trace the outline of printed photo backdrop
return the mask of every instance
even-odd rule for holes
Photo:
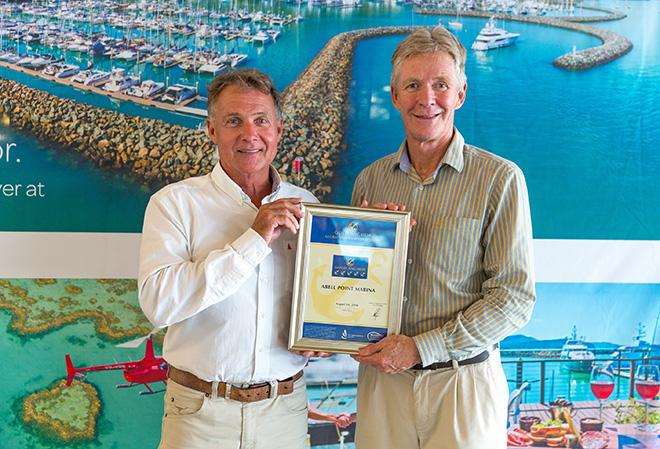
[[[150,195],[164,184],[209,171],[216,158],[204,132],[204,99],[196,99],[175,111],[142,105],[64,81],[59,83],[10,64],[2,55],[49,53],[77,66],[109,71],[117,67],[143,79],[196,87],[203,98],[212,76],[106,56],[93,56],[64,46],[65,29],[142,40],[141,44],[164,44],[206,52],[247,54],[241,65],[266,70],[284,93],[286,131],[276,164],[283,176],[314,191],[325,203],[348,204],[355,175],[372,161],[396,150],[405,135],[389,95],[390,55],[408,27],[460,20],[462,28],[454,32],[467,48],[467,101],[455,119],[467,141],[516,162],[524,170],[529,188],[535,239],[538,303],[530,324],[502,343],[503,360],[512,391],[523,380],[531,383],[522,400],[533,403],[561,396],[574,400],[590,400],[588,367],[567,367],[560,355],[569,336],[597,357],[607,357],[625,344],[657,355],[660,299],[660,193],[656,176],[660,170],[660,92],[656,87],[660,72],[658,2],[615,0],[574,5],[573,18],[602,17],[602,21],[576,23],[625,37],[632,45],[630,51],[605,64],[583,70],[564,70],[552,61],[602,44],[588,29],[552,27],[523,18],[497,21],[500,26],[520,35],[515,45],[483,53],[468,49],[487,20],[487,16],[421,14],[418,5],[394,2],[347,2],[336,4],[260,2],[207,4],[178,3],[166,10],[157,10],[153,1],[122,8],[85,7],[78,19],[42,2],[0,4],[0,330],[0,353],[8,368],[0,393],[1,433],[8,448],[81,447],[155,447],[159,441],[162,394],[140,395],[145,387],[114,388],[125,382],[120,371],[97,372],[65,389],[67,353],[76,367],[141,360],[146,346],[126,350],[115,345],[147,335],[151,328],[139,310],[136,287],[137,251],[144,209]],[[355,363],[344,357],[309,363],[310,402],[332,412],[355,411]],[[228,25],[238,20],[220,18],[220,14],[242,9],[304,19],[270,27],[280,32],[274,42],[263,44],[213,36],[202,25]],[[35,29],[51,25],[58,40],[37,42],[15,37],[18,21]],[[172,31],[135,25],[138,17],[179,24]],[[526,363],[521,374],[512,361],[547,360],[543,392],[538,363]],[[546,22],[568,13],[547,7]],[[625,383],[614,394],[626,399]],[[248,25],[254,35],[257,25],[246,20],[239,28]],[[156,335],[156,356],[162,336]]]

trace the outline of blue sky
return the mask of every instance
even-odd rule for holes
[[[660,311],[660,284],[605,284],[537,283],[537,302],[531,321],[518,333],[538,339],[548,339],[563,338],[569,334],[573,325],[577,326],[578,335],[585,337],[587,342],[594,341],[605,341],[618,344],[631,344],[639,321],[646,326],[646,341],[652,341],[657,315]],[[655,343],[660,344],[660,327],[655,338]]]

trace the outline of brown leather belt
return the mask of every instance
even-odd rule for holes
[[[478,363],[485,361],[489,358],[489,353],[487,350],[471,358],[461,360],[457,362],[459,366],[463,366]],[[437,362],[430,365],[424,367],[420,364],[415,365],[410,369],[417,370],[432,370],[443,369],[452,367],[452,361],[445,362]]]
[[[294,383],[304,375],[302,370],[292,376],[283,380],[254,384],[242,387],[223,382],[217,382],[217,397],[222,397],[242,402],[254,402],[264,400],[273,397],[290,394],[294,388]],[[177,383],[186,387],[205,393],[207,397],[212,396],[213,390],[213,383],[208,381],[203,380],[188,372],[169,366],[168,377]]]

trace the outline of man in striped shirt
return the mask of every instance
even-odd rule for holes
[[[416,30],[397,47],[392,58],[391,96],[395,107],[401,114],[406,137],[398,151],[373,163],[359,174],[353,190],[353,205],[395,209],[407,206],[418,223],[410,235],[401,335],[392,335],[359,351],[358,425],[356,441],[358,449],[480,449],[505,448],[508,388],[499,357],[498,342],[528,323],[535,300],[532,248],[532,233],[527,191],[522,171],[513,163],[466,143],[454,125],[454,111],[461,107],[466,96],[465,48],[449,31],[440,27]]]

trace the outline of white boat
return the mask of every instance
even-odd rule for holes
[[[271,37],[274,42],[280,34],[280,32],[281,31],[270,28],[266,30],[266,33]]]
[[[138,86],[132,86],[127,90],[126,94],[140,98],[150,98],[155,96],[164,91],[165,87],[164,82],[158,82],[151,80],[145,80]]]
[[[160,100],[161,101],[174,104],[179,104],[182,102],[195,97],[198,93],[194,87],[180,84],[175,84],[167,88]]]
[[[59,68],[54,75],[57,78],[67,78],[72,76],[76,74],[80,71],[80,67],[72,64],[59,63]]]
[[[656,358],[660,356],[660,347],[656,344],[650,343],[645,340],[646,334],[643,323],[638,323],[636,335],[633,338],[633,345],[621,345],[607,357],[615,360],[607,363],[612,365],[614,373],[621,377],[630,378],[631,359],[641,360],[642,359]],[[660,361],[656,361],[651,363],[660,365]]]
[[[222,71],[227,67],[224,63],[219,63],[209,62],[200,66],[198,72],[200,73],[204,73],[214,75],[214,76]]]
[[[102,84],[106,82],[110,79],[111,74],[112,73],[98,70],[91,70],[89,74],[85,80],[84,80],[83,84],[89,86],[97,86]]]
[[[124,50],[119,52],[118,54],[114,56],[117,59],[122,59],[128,61],[132,61],[137,59],[137,54],[135,51],[128,49],[129,50]]]
[[[463,24],[460,19],[460,8],[457,2],[457,12],[455,20],[449,21],[447,27],[455,31],[459,31],[463,28]]]
[[[63,63],[55,63],[49,65],[44,68],[43,73],[46,75],[55,76],[56,72],[57,74],[65,64]]]
[[[501,28],[497,28],[493,18],[490,18],[475,40],[471,47],[473,50],[482,51],[513,45],[515,41],[520,35],[519,33],[511,33]]]
[[[463,23],[457,20],[453,20],[455,21],[449,21],[448,24],[448,28],[452,29],[457,31],[462,29],[463,27]]]
[[[126,75],[125,69],[121,68],[114,68],[110,77],[110,81],[103,86],[103,90],[110,92],[120,92],[126,90],[131,87],[136,85],[140,82],[138,77],[134,76]]]
[[[578,339],[577,335],[576,326],[573,325],[571,335],[566,340],[561,350],[560,359],[564,361],[563,366],[570,371],[581,372],[590,372],[595,358],[594,353],[590,351],[584,341],[584,337]]]
[[[253,42],[258,43],[263,45],[270,42],[272,39],[270,35],[263,30],[260,29],[252,37]]]
[[[84,84],[84,82],[88,79],[92,72],[92,70],[83,70],[74,76],[72,79],[73,82]]]
[[[237,66],[248,58],[248,54],[236,53],[225,53],[219,57],[219,61],[223,63],[228,64],[233,68]]]

